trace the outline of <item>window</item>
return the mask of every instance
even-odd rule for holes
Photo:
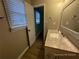
[[[36,13],[36,24],[40,24],[40,14],[37,10]]]
[[[26,15],[24,3],[24,0],[4,0],[4,2],[6,10],[8,17],[11,29],[12,28],[13,30],[13,28],[22,27],[26,27],[27,23],[26,19]]]

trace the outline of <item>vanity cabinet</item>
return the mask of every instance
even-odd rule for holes
[[[58,49],[47,47],[45,47],[45,59],[79,59],[79,54],[77,53],[72,52],[68,51],[66,51]]]

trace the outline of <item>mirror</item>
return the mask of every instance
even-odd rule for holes
[[[72,31],[76,33],[79,33],[79,9],[78,11],[79,7],[77,7],[78,5],[76,4],[78,4],[77,0],[73,0],[67,3],[65,3],[65,5],[62,10],[61,15],[60,27],[63,28],[67,29],[68,30]]]

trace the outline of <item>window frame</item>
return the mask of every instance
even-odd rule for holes
[[[11,22],[13,20],[11,20],[8,8],[6,4],[6,1],[4,0],[2,1],[4,6],[5,11],[8,24],[9,28],[10,31],[14,31],[15,29],[15,31],[20,30],[28,28],[27,27],[27,25],[26,23],[26,26],[17,26],[19,25],[13,26]],[[25,14],[26,22],[27,23],[27,19],[26,9],[25,6],[26,8],[25,3],[23,0],[24,6],[24,10]],[[12,11],[12,12],[20,14],[24,15],[22,13]]]

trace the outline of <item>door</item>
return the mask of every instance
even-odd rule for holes
[[[28,25],[28,33],[30,46],[32,46],[32,45],[35,41],[36,37],[35,36],[35,24],[34,17],[34,13],[33,6],[29,3],[26,2],[25,5],[26,3],[26,9],[27,13],[26,11],[27,15]]]
[[[39,6],[41,7],[36,7],[34,8],[35,20],[35,26],[36,36],[37,40],[40,36],[43,41],[43,37],[44,27],[44,6]]]

